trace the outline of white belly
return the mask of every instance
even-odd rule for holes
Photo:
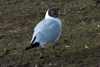
[[[54,45],[54,43],[48,43],[43,45],[40,47],[47,48]]]

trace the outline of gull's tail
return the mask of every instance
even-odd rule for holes
[[[25,50],[28,50],[32,48],[37,47],[40,45],[39,42],[35,42],[34,44],[31,43],[29,47],[25,48]]]

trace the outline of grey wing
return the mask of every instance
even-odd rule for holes
[[[46,26],[42,27],[42,29],[37,33],[36,37],[36,41],[40,43],[40,45],[43,45],[47,43],[53,43],[58,40],[61,34],[61,25],[60,27],[58,23],[55,22],[57,21],[53,22],[50,22],[44,25]]]

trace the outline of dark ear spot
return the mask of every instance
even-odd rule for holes
[[[56,15],[58,14],[54,11],[52,11],[52,14]]]

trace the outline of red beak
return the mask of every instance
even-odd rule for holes
[[[60,16],[66,16],[64,14],[60,14]]]

